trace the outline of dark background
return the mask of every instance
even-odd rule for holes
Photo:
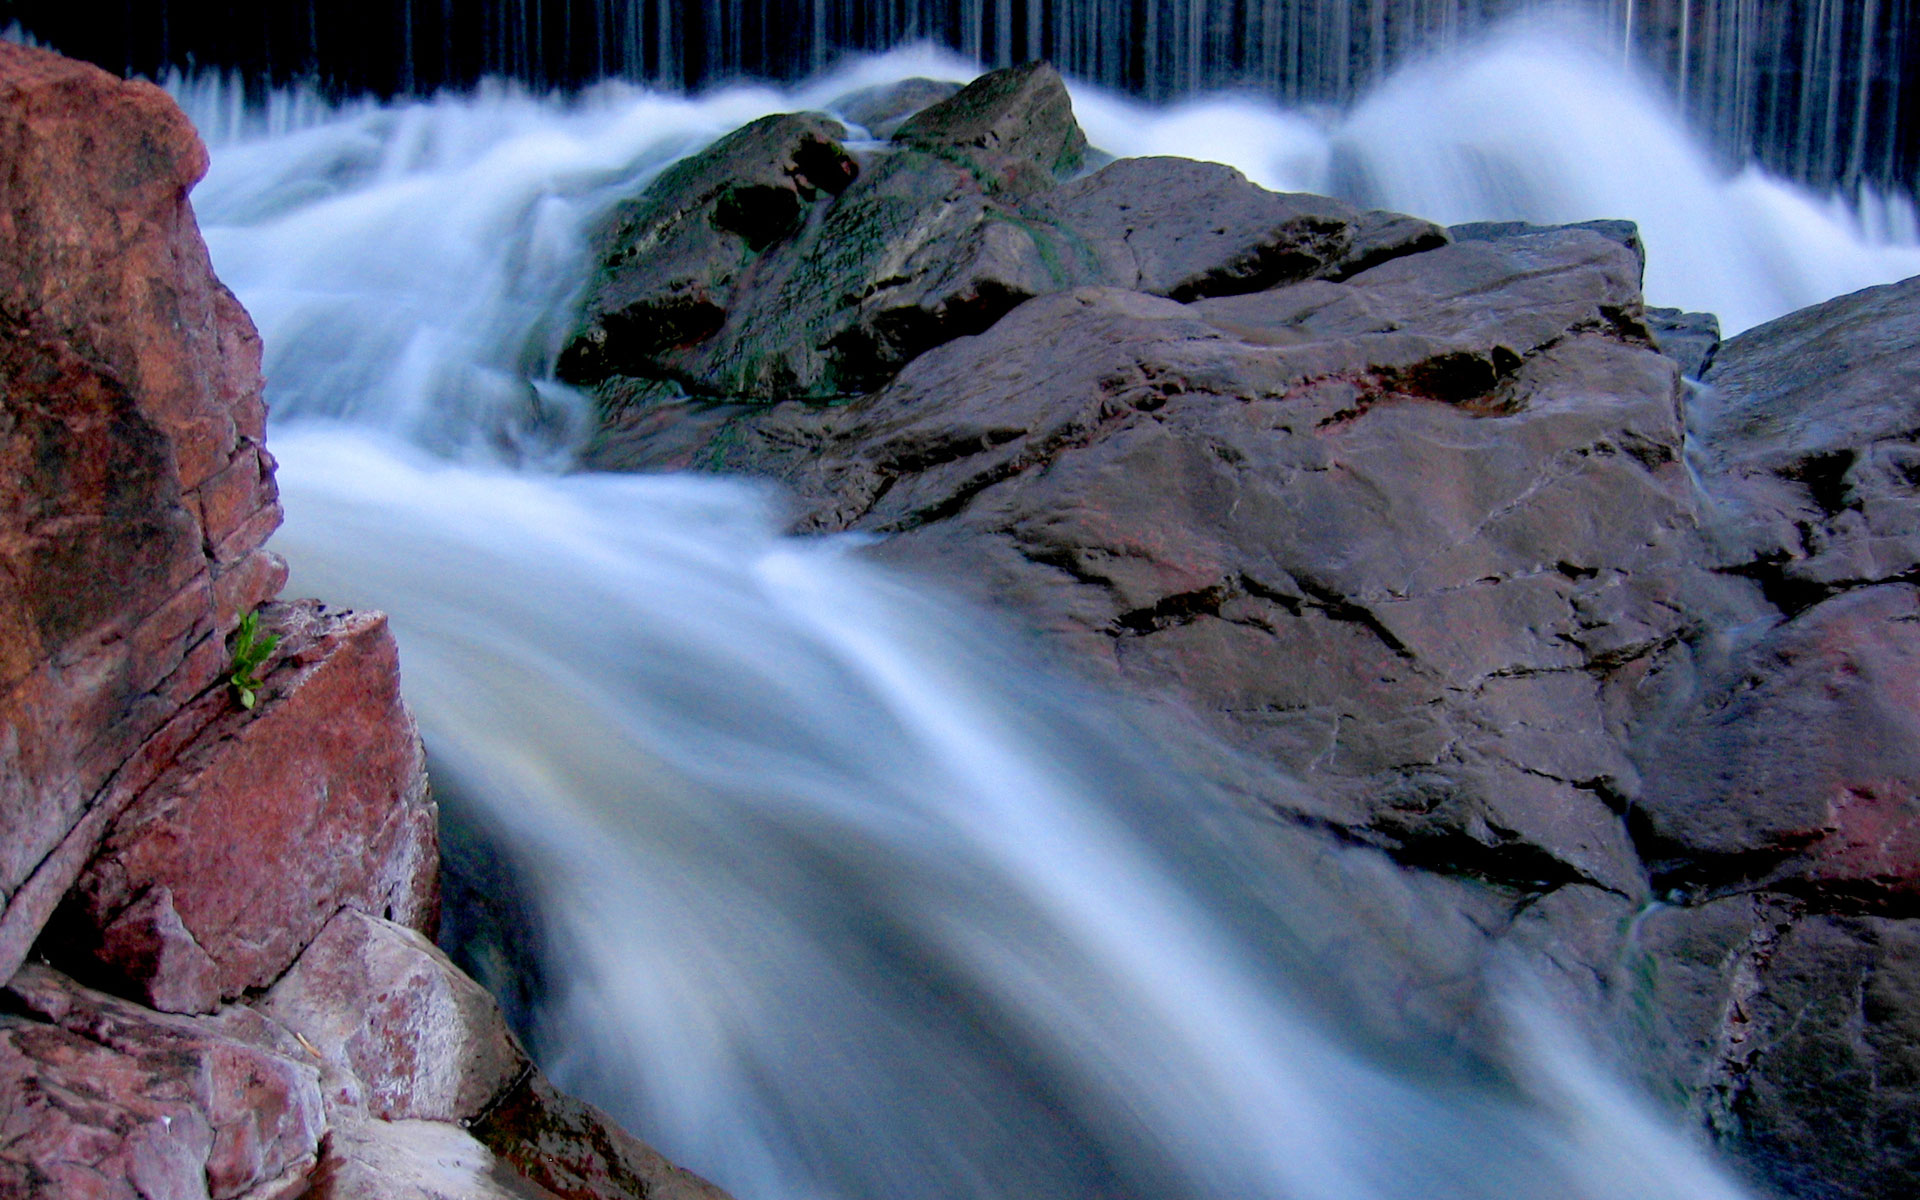
[[[571,88],[612,76],[690,90],[741,77],[794,78],[822,68],[839,53],[929,38],[993,66],[1044,56],[1079,76],[1157,99],[1202,88],[1247,87],[1293,100],[1341,102],[1397,62],[1540,0],[831,0],[161,0],[0,0],[0,27],[16,22],[38,40],[119,73],[157,77],[168,70],[237,70],[254,88],[305,80],[331,95],[424,93],[503,75],[538,89]],[[1638,58],[1662,75],[1732,164],[1756,158],[1783,174],[1848,192],[1865,182],[1914,195],[1920,168],[1920,117],[1908,76],[1920,76],[1919,0],[1636,0],[1631,38]],[[1626,39],[1626,0],[1588,0],[1578,5]]]

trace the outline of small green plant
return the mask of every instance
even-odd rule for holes
[[[228,678],[243,709],[252,710],[258,701],[256,691],[261,682],[256,673],[278,645],[279,637],[275,634],[260,635],[257,612],[249,612],[240,621],[234,635],[232,645],[232,661]]]

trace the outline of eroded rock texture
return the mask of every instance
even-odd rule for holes
[[[597,466],[724,470],[774,477],[792,490],[797,529],[884,534],[873,552],[1021,615],[1078,668],[1196,715],[1241,758],[1213,767],[1265,820],[1272,852],[1406,953],[1389,961],[1324,947],[1382,1023],[1469,1030],[1489,963],[1525,965],[1579,1017],[1627,1044],[1654,1092],[1716,1137],[1768,1188],[1799,1197],[1885,1198],[1920,1188],[1911,1015],[1920,1011],[1910,929],[1920,868],[1920,419],[1920,280],[1836,300],[1720,344],[1711,316],[1644,309],[1639,238],[1632,224],[1432,226],[1307,198],[1270,196],[1220,167],[1147,158],[1020,194],[1048,215],[1005,245],[1072,268],[1044,287],[1005,287],[1000,310],[885,359],[832,406],[767,399],[808,394],[711,380],[680,401],[609,379]],[[915,279],[981,260],[955,239],[916,241]],[[823,230],[887,167],[885,157],[815,219]],[[1040,249],[1070,228],[1078,256]]]

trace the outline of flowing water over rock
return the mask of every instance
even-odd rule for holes
[[[1456,1064],[1417,1044],[1375,1048],[1317,988],[1311,953],[1345,936],[1303,881],[1259,884],[1236,850],[1251,819],[1163,763],[1103,700],[1036,672],[1012,636],[860,560],[849,543],[781,539],[778,498],[734,480],[558,475],[584,414],[548,373],[585,273],[586,228],[668,161],[758,114],[816,106],[863,83],[965,69],[923,52],[868,61],[792,93],[740,88],[693,101],[608,87],[567,106],[508,92],[395,106],[327,107],[282,96],[262,114],[209,87],[182,97],[215,144],[215,171],[194,196],[216,264],[264,333],[294,588],[392,612],[412,699],[443,786],[518,861],[548,987],[528,1017],[555,1078],[614,1109],[669,1154],[749,1199],[786,1196],[1731,1197],[1701,1159],[1585,1065],[1581,1045],[1536,1015],[1515,1015],[1504,1065]],[[1633,216],[1646,222],[1653,262],[1723,233],[1652,295],[1751,323],[1844,288],[1920,272],[1920,249],[1755,173],[1726,180],[1653,101],[1576,50],[1521,40],[1503,52],[1542,67],[1532,76],[1477,59],[1446,70],[1447,88],[1403,79],[1332,125],[1252,101],[1152,110],[1083,87],[1075,98],[1095,143],[1119,154],[1170,150],[1233,161],[1263,183],[1360,191],[1364,199],[1444,218]],[[1632,114],[1661,152],[1617,165],[1640,181],[1600,191],[1607,165],[1491,109],[1559,63],[1589,72],[1590,104]],[[1443,122],[1456,141],[1393,174],[1415,120]]]

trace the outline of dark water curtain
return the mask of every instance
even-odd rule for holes
[[[1583,12],[1632,56],[1658,72],[1731,158],[1757,158],[1789,176],[1850,191],[1864,181],[1912,192],[1920,165],[1920,125],[1907,75],[1920,69],[1920,0],[689,0],[0,0],[0,27],[12,21],[65,51],[122,71],[153,75],[168,68],[235,68],[261,85],[305,78],[337,93],[421,93],[498,74],[541,88],[575,86],[612,76],[695,88],[742,76],[792,78],[827,66],[838,54],[930,38],[993,66],[1045,56],[1080,77],[1159,99],[1211,88],[1248,87],[1289,100],[1338,103],[1408,56],[1447,47],[1516,11],[1564,6]]]

